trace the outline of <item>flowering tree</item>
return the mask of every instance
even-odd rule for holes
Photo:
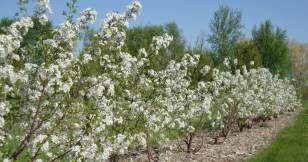
[[[21,17],[20,20],[12,24],[9,28],[9,34],[5,35],[1,35],[1,75],[1,93],[1,104],[4,111],[3,116],[8,122],[3,121],[2,146],[5,148],[11,147],[9,150],[4,149],[2,155],[3,158],[15,160],[26,157],[34,161],[39,161],[43,156],[50,161],[54,161],[64,156],[69,148],[78,142],[73,137],[75,136],[74,131],[69,131],[76,128],[72,126],[74,118],[73,113],[78,106],[78,102],[74,99],[73,82],[78,79],[78,67],[76,67],[77,60],[73,56],[72,49],[72,43],[77,36],[81,29],[94,19],[93,12],[89,14],[89,10],[85,10],[75,24],[71,24],[67,22],[59,26],[54,32],[54,38],[38,42],[37,46],[44,46],[44,62],[40,64],[28,63],[24,56],[28,55],[27,50],[23,53],[17,54],[15,52],[20,46],[23,36],[33,24],[31,18],[27,17]],[[40,23],[47,23],[45,12],[50,9],[47,1],[38,1],[35,12],[35,16],[40,18]],[[15,68],[16,63],[21,64]]]
[[[301,103],[297,100],[295,88],[291,85],[287,79],[283,80],[279,79],[277,75],[272,75],[267,68],[251,68],[247,71],[246,65],[239,69],[235,68],[237,64],[236,58],[231,64],[229,59],[225,59],[224,63],[226,70],[213,69],[213,80],[208,88],[209,88],[213,95],[212,111],[213,117],[213,121],[212,125],[217,128],[221,129],[221,135],[226,137],[232,129],[234,124],[238,124],[240,131],[242,131],[244,127],[250,127],[252,121],[260,118],[265,120],[266,119],[283,113],[287,111],[292,111],[299,107]],[[254,66],[254,62],[250,62],[250,66]],[[283,102],[282,98],[286,98]]]

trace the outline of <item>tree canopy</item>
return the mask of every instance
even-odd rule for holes
[[[243,26],[241,22],[242,15],[240,11],[231,9],[227,6],[220,6],[218,10],[214,13],[214,16],[210,24],[210,34],[208,38],[208,41],[215,55],[216,61],[216,63],[222,63],[225,57],[229,57],[229,58],[233,59],[235,51],[234,47],[236,43],[242,35],[242,34],[241,30]]]
[[[258,27],[254,27],[253,31],[252,32],[253,40],[256,44],[262,56],[262,62],[263,66],[269,68],[271,72],[276,73],[274,74],[279,74],[283,77],[290,73],[289,72],[289,68],[290,66],[288,49],[286,31],[278,27],[276,28],[275,29],[270,20],[267,20]]]

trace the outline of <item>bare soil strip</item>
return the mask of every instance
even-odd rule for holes
[[[289,112],[282,115],[277,118],[267,121],[265,127],[261,127],[260,124],[254,125],[251,129],[247,129],[242,132],[234,132],[229,135],[227,139],[223,140],[221,144],[213,144],[213,139],[209,137],[209,133],[201,133],[196,136],[194,140],[194,146],[199,145],[203,142],[202,148],[198,152],[189,154],[185,152],[179,150],[179,142],[182,140],[175,141],[168,143],[168,147],[173,149],[166,151],[164,151],[159,154],[159,161],[165,161],[165,159],[170,162],[235,162],[242,161],[249,158],[254,155],[257,151],[261,149],[272,141],[280,130],[290,125],[294,120],[299,112]],[[141,153],[123,161],[146,162],[147,157],[145,153]],[[160,150],[166,150],[165,148]]]

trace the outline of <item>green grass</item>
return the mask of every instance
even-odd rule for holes
[[[299,114],[298,118],[293,125],[280,131],[278,137],[269,146],[262,150],[253,158],[246,162],[308,162],[308,100],[303,101],[304,110]]]

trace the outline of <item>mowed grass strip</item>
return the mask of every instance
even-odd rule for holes
[[[278,136],[271,144],[261,151],[253,158],[246,162],[308,162],[308,99],[303,102],[304,109],[299,115],[294,124],[286,128],[279,132]]]

